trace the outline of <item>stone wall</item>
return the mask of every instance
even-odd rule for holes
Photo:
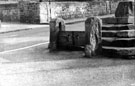
[[[20,22],[27,23],[39,23],[40,19],[39,21],[39,3],[31,2],[33,3],[25,2],[21,2],[19,3],[20,15]]]
[[[50,18],[54,18],[57,17],[65,19],[71,19],[87,17],[101,15],[105,15],[107,14],[106,10],[106,6],[105,2],[101,2],[93,5],[90,4],[92,3],[84,2],[51,2],[51,4],[48,3],[50,2],[30,2],[35,0],[27,1],[29,0],[22,0],[24,1],[19,1],[19,3],[13,4],[0,4],[0,20],[5,21],[10,21],[14,22],[15,21],[19,21],[25,23],[45,23],[49,22]],[[112,3],[111,8],[111,12],[114,13],[117,6],[118,2],[114,2],[116,3]]]
[[[20,20],[20,14],[19,16],[20,12],[19,14],[19,9],[17,4],[0,4],[0,20],[6,22],[15,22]]]
[[[97,3],[93,5],[90,4],[92,3],[84,2],[79,3],[81,2],[51,2],[49,5],[49,2],[34,2],[22,1],[24,2],[20,2],[19,7],[20,5],[20,20],[21,22],[30,23],[45,23],[49,22],[50,18],[55,18],[57,17],[62,18],[66,20],[67,19],[71,19],[87,17],[94,16],[105,15],[107,14],[106,9],[106,4],[103,2]],[[114,13],[118,3],[112,3],[111,10],[112,13]]]
[[[77,18],[88,17],[93,16],[104,15],[108,14],[106,10],[106,6],[105,2],[94,3],[96,4],[93,5],[92,3],[94,2],[88,2],[90,3],[86,2],[80,2],[82,3],[78,2],[52,2],[51,4],[52,8],[51,6],[52,10],[52,15],[53,13],[52,17],[59,17],[65,19],[70,19]],[[111,7],[111,13],[114,13],[118,4],[118,2],[112,2]]]

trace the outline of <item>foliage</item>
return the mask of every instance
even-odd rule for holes
[[[70,3],[66,2],[68,3],[63,3],[62,8],[63,9],[59,12],[57,12],[57,16],[58,15],[57,17],[61,17],[64,19],[67,19],[80,18],[92,16],[106,15],[107,13],[106,9],[106,5],[105,2],[102,1],[101,3],[101,0],[97,0],[96,2],[83,2],[85,3],[81,6],[80,2],[79,4],[74,3]],[[114,13],[118,3],[116,2],[112,2],[111,7],[112,7],[111,12],[112,13]],[[73,11],[70,10],[71,7],[69,6],[73,5],[75,8],[75,10]],[[80,10],[83,9],[83,12]],[[111,0],[114,1],[116,0]],[[103,0],[105,1],[107,0]]]

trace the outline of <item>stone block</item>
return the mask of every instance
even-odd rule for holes
[[[58,49],[74,50],[81,50],[78,48],[81,48],[85,46],[85,32],[83,31],[60,31],[58,37]]]
[[[116,16],[117,24],[134,24],[134,16],[131,16],[127,17],[117,17]]]
[[[102,19],[103,26],[105,24],[117,24],[117,19],[114,17],[108,17],[104,18],[100,18]]]
[[[58,35],[60,31],[65,31],[65,24],[64,20],[60,18],[55,18],[57,19],[52,19],[50,22],[50,44],[49,45],[50,51],[56,50],[57,48],[58,43],[57,45],[58,38]]]
[[[134,16],[130,16],[128,17],[110,17],[102,18],[102,23],[105,24],[134,24]]]
[[[105,55],[113,57],[117,57],[121,56],[119,57],[124,56],[135,56],[135,47],[129,47],[125,48],[121,47],[110,47],[102,46],[103,55]]]
[[[109,30],[102,30],[102,37],[111,37],[124,38],[135,38],[135,30],[111,30],[113,31]]]
[[[124,47],[122,48],[127,47],[135,47],[135,38],[110,38],[106,37],[108,38],[103,37],[102,40],[102,44],[103,46],[116,47]]]
[[[76,46],[85,46],[85,31],[74,31],[73,36],[73,40],[74,38],[73,44]]]
[[[73,32],[71,31],[60,31],[58,35],[58,48],[61,49],[66,49],[72,46],[73,46]]]
[[[85,25],[85,40],[86,44],[85,49],[85,55],[88,57],[92,57],[90,56],[97,55],[100,51],[98,50],[101,50],[101,45],[100,47],[101,41],[101,31],[102,27],[101,29],[102,25],[102,22],[99,18],[95,17],[91,17],[87,19],[86,18]]]
[[[107,31],[112,30],[135,30],[135,25],[131,24],[109,24],[107,25],[102,25],[102,30],[109,30]]]
[[[122,2],[119,2],[118,6],[115,12],[115,16],[116,18],[119,17],[117,18],[122,17],[120,18],[125,17],[133,16],[134,12],[133,14],[133,3],[134,5],[133,1],[126,1]]]

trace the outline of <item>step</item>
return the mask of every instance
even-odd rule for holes
[[[113,47],[102,46],[102,51],[103,55],[116,56],[135,56],[135,47],[129,47],[125,48]]]
[[[134,24],[134,16],[129,16],[128,18],[124,17],[126,18],[115,18],[117,19],[117,23],[120,24],[125,24],[129,23],[130,24]]]
[[[122,17],[124,18],[119,17],[115,18],[117,17],[110,17],[102,18],[102,23],[105,24],[133,24],[134,22],[134,16],[130,16],[128,17]]]
[[[105,17],[107,18],[102,18],[102,23],[105,24],[117,24],[117,19],[114,17]]]
[[[135,25],[131,24],[109,24],[105,25],[102,25],[102,30],[135,30]]]
[[[112,37],[125,38],[131,38],[135,37],[135,30],[102,30],[102,37]]]
[[[135,47],[135,38],[112,38],[102,37],[102,45],[105,46],[118,47]]]

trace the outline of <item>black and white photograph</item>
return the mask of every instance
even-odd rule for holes
[[[0,0],[0,86],[135,86],[135,0]]]

